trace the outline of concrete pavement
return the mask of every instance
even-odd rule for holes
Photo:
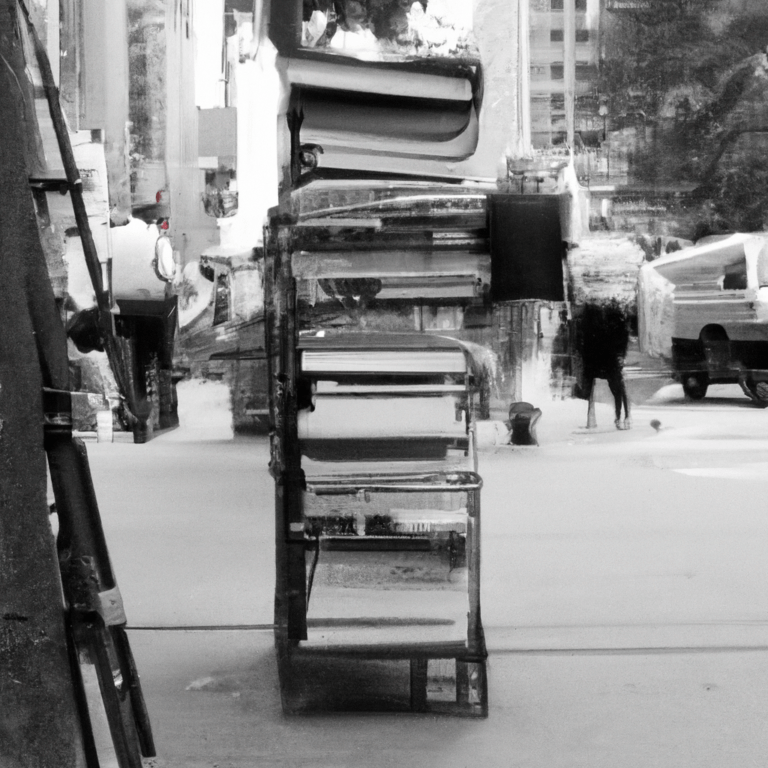
[[[764,727],[768,676],[765,651],[627,652],[490,653],[490,715],[485,721],[410,715],[323,715],[286,717],[281,714],[271,638],[265,632],[131,632],[131,639],[144,682],[160,756],[152,765],[194,768],[260,766],[323,768],[400,767],[451,768],[546,766],[550,768],[639,768],[677,766],[709,768],[763,764],[768,738]]]
[[[184,427],[143,446],[116,443],[89,445],[93,474],[112,557],[125,600],[133,644],[160,748],[154,766],[541,766],[728,766],[762,764],[768,740],[763,727],[768,710],[768,568],[764,554],[768,528],[765,500],[768,483],[768,412],[752,408],[737,388],[716,388],[703,403],[686,404],[674,384],[635,409],[633,431],[616,432],[608,405],[598,404],[598,431],[585,431],[586,404],[577,400],[543,405],[539,449],[502,447],[483,453],[483,613],[490,653],[490,715],[487,722],[420,716],[350,714],[287,718],[281,715],[271,633],[273,516],[266,440],[233,440],[228,430],[226,399],[212,383],[181,390],[189,408]],[[650,428],[651,419],[661,420],[661,432]]]

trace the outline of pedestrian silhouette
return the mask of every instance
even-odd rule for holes
[[[624,375],[624,362],[629,341],[630,325],[628,309],[617,300],[613,299],[602,303],[589,303],[583,306],[580,318],[580,352],[583,366],[584,384],[589,403],[587,428],[593,428],[597,426],[594,407],[595,385],[596,379],[603,379],[607,381],[614,400],[615,410],[615,425],[617,429],[631,429],[630,406]],[[622,422],[622,406],[624,411],[624,418]]]

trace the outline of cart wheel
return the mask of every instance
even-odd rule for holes
[[[685,395],[690,399],[695,400],[700,400],[705,397],[708,389],[709,381],[708,373],[703,372],[691,373],[683,375],[682,384]]]
[[[745,376],[739,378],[739,383],[744,392],[758,407],[763,408],[768,407],[768,381],[757,381],[751,376]]]

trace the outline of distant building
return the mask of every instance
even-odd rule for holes
[[[530,114],[532,147],[539,148],[565,143],[568,139],[568,121],[566,107],[566,96],[570,89],[573,94],[573,131],[583,146],[599,147],[603,125],[600,120],[597,87],[599,56],[599,0],[575,0],[569,19],[564,0],[533,0],[528,14],[530,42]],[[571,82],[566,81],[566,71]]]

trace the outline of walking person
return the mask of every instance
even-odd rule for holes
[[[628,309],[617,300],[613,299],[602,303],[589,303],[584,305],[580,318],[579,350],[582,360],[585,390],[588,396],[588,417],[587,428],[596,428],[594,399],[596,379],[603,379],[607,381],[614,400],[615,412],[615,427],[620,430],[631,428],[630,406],[624,374],[624,362],[629,341],[630,329]],[[625,413],[622,421],[622,407]]]

